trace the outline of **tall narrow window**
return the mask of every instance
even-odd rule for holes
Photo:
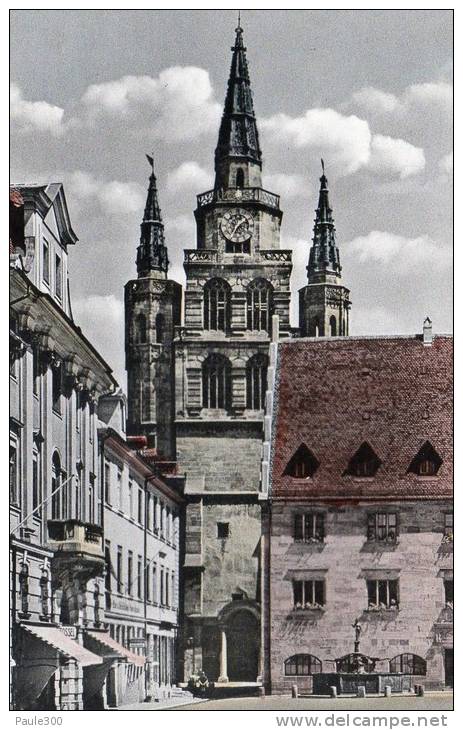
[[[132,520],[134,516],[133,503],[133,496],[134,498],[133,491],[133,482],[129,481],[128,489],[129,505],[129,516]]]
[[[43,239],[42,246],[42,264],[43,268],[42,271],[42,275],[43,281],[49,284],[50,282],[50,263],[49,246],[47,241]]]
[[[154,563],[152,567],[152,599],[154,603],[157,603],[158,599],[157,580],[157,567],[155,563]]]
[[[57,298],[61,300],[62,296],[62,261],[60,256],[56,254],[55,257],[55,293]]]
[[[147,339],[147,323],[146,316],[141,312],[136,318],[136,327],[135,338],[136,342],[141,343],[146,343]]]
[[[61,468],[60,459],[57,452],[55,452],[52,462],[52,479],[51,483],[52,499],[52,519],[57,520],[61,519]]]
[[[105,462],[104,469],[104,488],[105,502],[110,505],[111,502],[110,475],[110,464],[107,462]]]
[[[132,551],[128,551],[127,575],[127,592],[129,596],[132,596],[133,590],[132,583],[133,585],[133,555]]]
[[[110,541],[105,540],[105,580],[106,602],[106,607],[109,608],[110,606],[111,580],[112,574],[112,569],[110,551]]]
[[[161,606],[165,606],[165,596],[164,575],[164,571],[162,567],[160,570],[160,602]]]
[[[150,602],[151,600],[151,585],[149,573],[149,560],[145,558],[144,582],[145,580],[145,591],[146,601]]]
[[[271,284],[267,281],[263,279],[256,279],[250,283],[247,289],[247,327],[250,330],[265,331],[270,331],[271,318],[273,311],[273,290]]]
[[[142,558],[139,554],[138,556],[137,563],[137,596],[140,600],[142,597]]]
[[[62,371],[61,364],[52,367],[52,399],[53,409],[56,413],[61,414],[61,407],[62,385]]]
[[[248,360],[246,370],[247,404],[247,409],[259,410],[263,409],[265,405],[265,395],[267,387],[268,356],[261,354],[256,354]]]
[[[40,476],[39,469],[39,456],[37,452],[33,452],[32,469],[32,510],[34,517],[41,517],[41,509],[40,505],[41,501]]]
[[[74,480],[75,490],[75,518],[80,521],[81,518],[81,491],[82,493],[81,484],[82,472],[80,469],[79,472],[76,476]]]
[[[21,567],[19,573],[19,588],[21,607],[21,614],[28,616],[29,614],[29,567],[26,562],[22,562]]]
[[[153,532],[157,534],[158,530],[158,501],[156,496],[153,496]]]
[[[158,313],[156,317],[155,323],[156,329],[156,343],[162,343],[163,341],[164,333],[165,319],[162,313]]]
[[[444,513],[444,533],[443,537],[445,542],[453,542],[454,524],[454,518],[453,513]]]
[[[142,489],[138,489],[138,511],[137,516],[138,522],[141,526],[143,523],[143,493]]]
[[[446,604],[452,604],[453,607],[454,595],[454,583],[453,579],[447,579],[445,580],[444,581],[444,588],[445,600]]]
[[[89,478],[88,501],[88,521],[91,525],[95,523],[95,474],[90,474]]]
[[[9,459],[9,485],[10,503],[13,505],[19,505],[19,491],[18,486],[19,482],[18,475],[18,450],[16,441],[10,442]]]
[[[244,172],[242,168],[239,168],[236,173],[236,188],[243,188],[244,186]]]
[[[166,569],[165,576],[165,604],[166,606],[170,606],[170,592],[169,577],[169,573],[168,569]]]
[[[230,410],[231,405],[231,368],[229,360],[221,354],[211,354],[204,362],[202,368],[203,400],[203,407],[205,408]]]
[[[121,512],[123,509],[123,492],[122,471],[118,468],[117,475],[117,479],[118,501],[118,508]]]
[[[205,284],[204,290],[204,329],[215,331],[228,331],[230,324],[230,287],[226,281],[219,279],[214,279]]]
[[[123,558],[122,550],[122,546],[118,546],[117,551],[116,574],[117,589],[118,593],[123,593],[123,566],[122,562]]]
[[[39,351],[37,347],[38,346],[34,346],[32,351],[33,361],[33,395],[39,395],[40,383],[40,370]]]
[[[46,568],[42,568],[42,574],[39,580],[40,592],[41,616],[44,619],[48,619],[50,614],[50,592],[49,588],[50,582],[50,578],[48,570]]]
[[[330,335],[332,336],[336,336],[337,332],[336,331],[336,318],[335,316],[331,316],[330,319]]]

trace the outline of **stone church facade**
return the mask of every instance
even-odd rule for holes
[[[144,435],[160,461],[175,461],[178,472],[186,474],[182,612],[183,632],[179,654],[180,681],[203,669],[213,682],[261,682],[263,671],[263,648],[261,619],[263,558],[261,539],[262,502],[259,498],[264,409],[268,396],[269,350],[273,322],[274,338],[286,339],[300,333],[290,325],[290,299],[291,251],[280,249],[281,210],[279,196],[262,188],[262,158],[242,29],[237,27],[231,66],[215,157],[215,188],[198,195],[196,208],[197,246],[184,251],[186,282],[181,320],[181,286],[168,279],[168,257],[154,171],[150,180],[137,257],[137,278],[126,284],[126,365],[128,373],[128,432],[133,436]],[[300,291],[300,325],[302,334],[348,334],[349,292],[343,285],[327,181],[323,170],[306,286]]]

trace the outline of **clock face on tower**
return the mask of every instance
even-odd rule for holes
[[[241,243],[249,240],[252,235],[254,227],[254,221],[252,215],[247,211],[239,209],[235,209],[226,213],[220,221],[220,229],[227,240],[236,243]]]

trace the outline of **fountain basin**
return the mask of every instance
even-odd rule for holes
[[[338,694],[352,694],[357,695],[358,687],[365,687],[366,694],[383,694],[386,686],[391,686],[391,693],[402,693],[411,691],[412,687],[412,676],[406,674],[381,672],[361,673],[345,672],[322,673],[313,674],[313,694],[320,695],[327,695],[331,694],[330,687],[336,687]]]

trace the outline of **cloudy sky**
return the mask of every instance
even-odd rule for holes
[[[320,156],[325,158],[345,282],[352,294],[351,334],[411,333],[419,331],[426,314],[432,318],[436,332],[452,331],[452,11],[408,10],[365,11],[247,10],[242,16],[264,160],[264,186],[280,195],[283,210],[282,245],[294,250],[293,292],[304,284],[320,168]],[[194,217],[195,195],[212,187],[213,157],[229,68],[237,14],[229,10],[96,10],[13,10],[11,20],[12,139],[11,154],[13,182],[63,180],[73,225],[80,240],[70,255],[74,317],[124,382],[123,286],[135,273],[135,255],[149,172],[145,152],[154,154],[173,278],[183,282],[182,249],[195,247]]]

